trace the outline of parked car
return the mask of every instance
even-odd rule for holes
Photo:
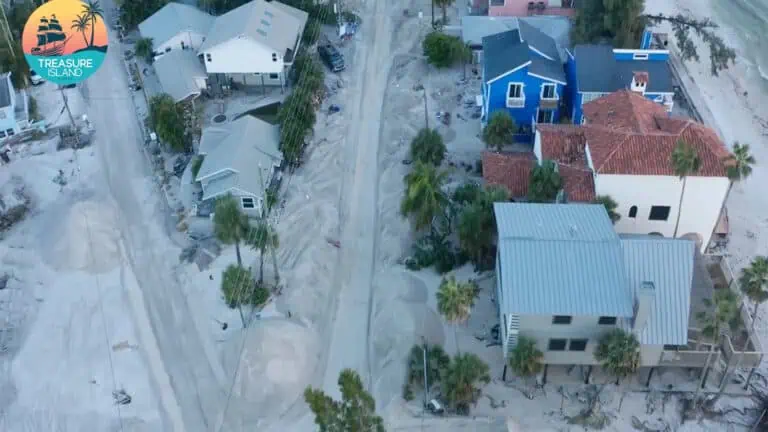
[[[76,88],[76,83],[72,83],[70,84],[69,84],[61,86],[62,88],[67,89]]]
[[[30,76],[31,84],[34,86],[40,85],[44,82],[43,78],[35,71],[34,70],[30,70]]]
[[[431,399],[427,404],[427,410],[431,413],[435,415],[441,415],[444,413],[444,409],[441,403],[436,399]]]
[[[345,64],[344,59],[342,55],[332,44],[328,44],[318,46],[318,53],[323,61],[328,67],[331,71],[335,72],[339,72],[345,70]]]

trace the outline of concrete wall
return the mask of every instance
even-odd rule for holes
[[[167,50],[190,49],[197,51],[200,47],[205,39],[205,35],[190,31],[184,31],[179,33],[164,43],[157,45],[153,45],[153,49],[157,54],[167,52]]]
[[[280,86],[284,84],[285,74],[281,72],[276,74],[277,78],[268,73],[254,73],[232,74],[228,74],[233,80],[236,83],[252,86],[259,86],[263,85],[268,86]]]
[[[19,128],[16,121],[15,116],[14,106],[12,105],[0,109],[0,140],[10,136],[9,131],[13,134],[19,133]]]
[[[264,48],[256,42],[246,39],[234,39],[214,47],[207,51],[202,53],[206,70],[209,74],[216,73],[232,74],[241,73],[279,73],[284,71],[283,53],[274,53]],[[273,61],[273,54],[275,54],[276,61]]]
[[[674,176],[639,176],[598,174],[595,178],[596,191],[598,195],[610,195],[618,204],[617,211],[622,217],[615,225],[617,232],[642,234],[659,233],[666,237],[673,237],[678,211],[679,200],[682,192],[682,180]],[[721,208],[729,187],[729,180],[724,177],[699,177],[693,176],[687,178],[687,182],[678,232],[678,237],[691,233],[696,233],[701,236],[702,243],[700,249],[703,252],[708,244],[719,217]],[[653,221],[648,218],[652,206],[670,206],[670,212],[666,221]],[[629,213],[632,206],[637,206],[637,214],[635,218],[630,218]]]

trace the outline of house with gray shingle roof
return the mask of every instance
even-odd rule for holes
[[[216,18],[198,52],[202,58],[207,74],[219,74],[238,83],[249,85],[285,85],[286,76],[300,45],[302,34],[308,18],[308,13],[275,1],[254,0]]]
[[[521,336],[532,338],[544,355],[543,363],[547,365],[597,365],[593,352],[602,334],[611,329],[620,328],[635,334],[641,345],[641,364],[647,368],[664,364],[664,353],[688,344],[688,332],[694,269],[695,246],[691,241],[644,236],[622,237],[616,233],[604,206],[591,204],[552,204],[494,203],[494,210],[498,233],[498,246],[496,262],[496,295],[500,324],[500,336],[505,358],[516,345]]]
[[[199,96],[207,88],[207,75],[203,65],[195,53],[189,50],[174,50],[157,58],[154,63],[155,72],[162,87],[164,92],[170,95],[177,103],[193,99]]]
[[[202,44],[214,20],[213,16],[189,5],[175,2],[170,2],[138,25],[139,31],[142,37],[153,39],[153,49],[156,53],[161,54],[177,49],[197,51]]]
[[[531,127],[538,123],[553,123],[558,121],[561,113],[561,100],[565,90],[566,78],[563,64],[557,44],[552,38],[533,26],[519,19],[515,29],[482,37],[482,103],[481,121],[484,127],[496,111],[504,110],[512,117],[523,134],[530,134]]]
[[[628,89],[639,92],[649,99],[665,107],[668,112],[672,111],[674,104],[674,93],[671,70],[668,63],[669,51],[657,49],[616,49],[609,45],[578,45],[567,51],[566,67],[572,124],[580,124],[583,120],[583,105],[598,98],[622,89]]]
[[[221,196],[231,194],[240,201],[243,211],[250,216],[258,218],[261,214],[264,192],[280,174],[278,169],[282,166],[283,156],[279,148],[279,127],[249,115],[245,115],[224,125],[209,127],[203,130],[200,143],[199,154],[204,158],[195,179],[203,188],[202,202],[212,201]]]

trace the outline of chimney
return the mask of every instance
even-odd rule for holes
[[[649,79],[649,76],[647,72],[633,72],[633,76],[631,84],[631,90],[639,93],[644,94],[646,90]]]
[[[647,281],[643,281],[636,295],[634,310],[633,331],[640,333],[645,327],[652,310],[655,297],[655,287],[653,282]]]

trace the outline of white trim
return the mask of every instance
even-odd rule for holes
[[[557,84],[553,83],[542,83],[541,85],[540,96],[540,100],[553,101],[559,100],[559,96],[557,92]],[[544,92],[546,87],[549,87],[553,87],[553,96],[552,98],[548,98],[544,97]]]
[[[197,179],[196,181],[204,181],[204,180],[221,173],[228,171],[232,172],[234,174],[239,174],[239,171],[237,171],[231,168],[227,167],[227,168],[220,169]],[[202,169],[202,164],[201,167]]]
[[[570,50],[566,48],[565,51],[570,59],[575,59],[574,55],[572,54]]]
[[[525,88],[525,82],[509,82],[508,85],[507,90],[505,94],[505,104],[506,108],[521,108],[525,107],[525,100],[526,100],[524,88]],[[511,86],[520,86],[520,97],[509,97]],[[517,106],[510,106],[510,100],[517,101],[521,101],[523,105]]]
[[[556,83],[563,85],[565,85],[568,83],[546,77],[535,74],[531,72],[528,72],[528,75],[544,80]]]
[[[528,44],[529,48],[541,56],[551,61],[554,61],[554,59],[540,51],[534,47],[532,45]]]
[[[223,195],[226,195],[235,192],[254,197],[258,199],[256,195],[251,192],[246,191],[237,187],[232,187],[225,190],[205,198],[205,193],[203,188],[204,195],[203,196],[203,200],[207,200],[214,199]],[[240,195],[236,195],[239,197]]]
[[[633,60],[648,60],[649,58],[649,54],[647,53],[633,53]]]
[[[494,78],[487,81],[485,83],[490,84],[498,80],[519,70],[530,65],[532,63],[531,61],[527,61],[527,62],[519,66],[500,75]]]
[[[635,53],[660,54],[669,54],[670,52],[669,50],[647,49],[613,49],[614,53],[626,54],[630,53],[634,54]]]

